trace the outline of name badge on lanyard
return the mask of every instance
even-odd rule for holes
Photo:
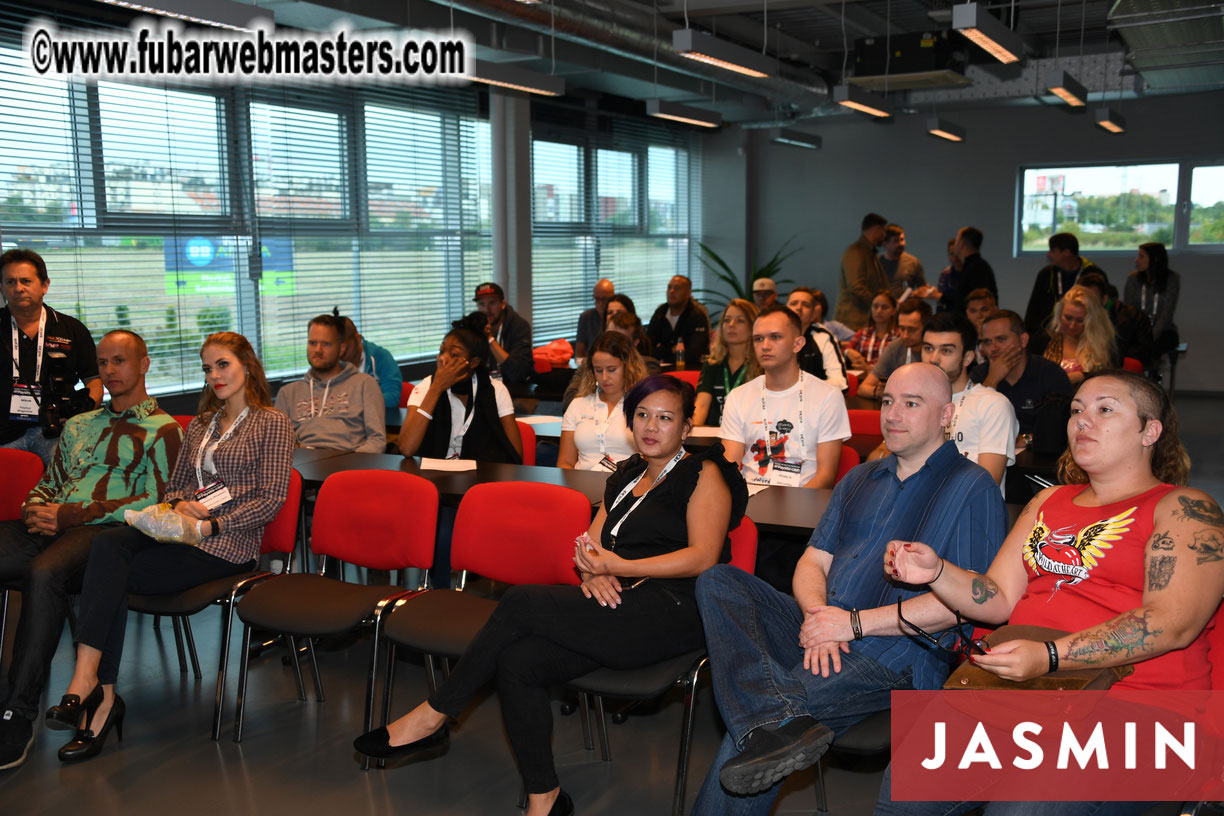
[[[452,436],[447,455],[447,459],[459,459],[462,452],[463,440],[473,421],[476,410],[476,398],[478,386],[477,376],[473,374],[471,378],[471,390],[468,407],[472,410],[466,412],[466,416],[457,428],[452,423]],[[452,415],[454,409],[452,404]]]
[[[802,485],[802,468],[806,450],[803,411],[803,376],[801,372],[799,381],[798,402],[799,457],[797,459],[774,455],[776,449],[786,450],[784,441],[775,448],[774,440],[771,436],[770,425],[767,413],[765,389],[762,384],[761,402],[765,452],[768,462],[765,472],[752,481],[771,485],[796,487]],[[775,433],[788,434],[790,430],[779,427],[782,423],[777,423]]]
[[[196,456],[195,465],[198,487],[194,498],[211,511],[231,501],[233,497],[224,483],[215,473],[209,474],[209,481],[205,483],[205,474],[203,468],[206,459],[215,456],[216,449],[224,442],[230,438],[249,413],[249,407],[243,410],[217,441],[209,445],[208,441],[218,426],[219,414],[215,414],[203,437]]]
[[[37,422],[42,390],[40,383],[43,358],[46,317],[45,308],[40,315],[36,349],[36,364],[33,384],[21,383],[19,363],[20,354],[19,339],[19,331],[15,315],[10,315],[12,334],[12,373],[13,381],[10,404],[10,420],[25,422]]]

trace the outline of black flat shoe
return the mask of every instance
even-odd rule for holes
[[[559,794],[549,812],[549,816],[573,816],[574,812],[574,804],[570,796],[563,789],[559,789]]]
[[[112,728],[116,731],[117,741],[122,741],[122,725],[126,710],[125,703],[119,695],[115,694],[113,704],[105,722],[97,733],[87,728],[78,730],[74,739],[59,749],[58,756],[62,762],[73,762],[92,758],[100,753]]]
[[[98,684],[83,700],[76,694],[67,694],[62,697],[60,704],[52,707],[47,710],[45,718],[46,726],[53,730],[70,730],[75,731],[82,728],[82,716],[87,715],[83,728],[88,729],[93,714],[101,703],[103,698],[102,686]]]
[[[445,722],[438,730],[423,738],[400,746],[390,746],[389,741],[389,733],[385,727],[368,732],[354,740],[354,748],[363,755],[380,759],[403,757],[434,751],[445,751],[449,746],[449,726]]]

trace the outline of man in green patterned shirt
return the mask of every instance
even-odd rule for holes
[[[179,451],[182,435],[181,426],[146,393],[145,376],[150,363],[144,341],[135,333],[119,330],[106,334],[96,348],[100,377],[112,400],[101,407],[68,420],[50,467],[23,504],[21,521],[0,522],[0,581],[21,581],[23,601],[10,669],[8,698],[0,706],[0,770],[22,765],[33,741],[33,721],[40,711],[39,700],[65,622],[68,594],[78,590],[94,535],[123,523],[124,510],[144,508],[157,502],[164,493]]]

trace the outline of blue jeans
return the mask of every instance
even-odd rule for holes
[[[705,629],[716,699],[728,731],[692,811],[703,814],[767,814],[781,784],[754,796],[740,796],[726,792],[717,781],[722,765],[742,748],[743,740],[754,728],[802,715],[812,716],[840,734],[870,714],[890,708],[890,691],[912,687],[910,676],[897,674],[871,658],[852,653],[841,655],[842,670],[824,678],[803,668],[804,653],[797,641],[803,615],[793,597],[775,590],[763,581],[729,565],[717,565],[699,576],[697,584],[697,598]]]
[[[41,426],[35,422],[22,436],[0,446],[13,449],[26,450],[39,456],[42,460],[45,467],[49,467],[54,456],[59,440],[46,438],[42,433]]]
[[[893,802],[891,795],[891,766],[885,773],[874,816],[957,816],[986,804],[984,816],[1028,816],[1037,812],[1044,816],[1095,816],[1102,813],[1111,816],[1140,816],[1157,803],[1149,802],[909,802]]]

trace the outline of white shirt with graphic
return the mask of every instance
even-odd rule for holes
[[[956,409],[948,433],[962,455],[976,462],[981,453],[1006,455],[1008,467],[1015,463],[1015,442],[1020,430],[1014,408],[1008,398],[989,387],[971,383],[968,388],[953,395],[952,402]]]

